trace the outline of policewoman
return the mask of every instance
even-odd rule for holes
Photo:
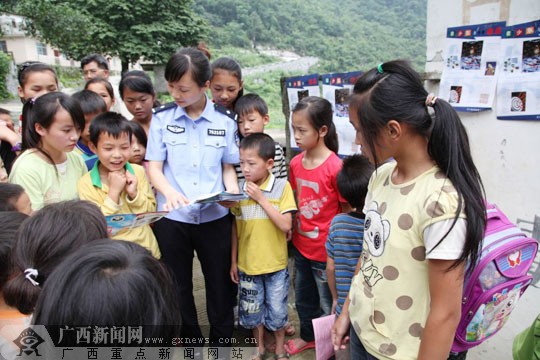
[[[201,205],[188,203],[201,195],[220,191],[239,192],[233,164],[239,162],[236,122],[227,115],[227,110],[213,103],[206,95],[211,74],[209,59],[200,51],[193,48],[182,48],[170,58],[165,69],[165,77],[170,95],[174,98],[174,102],[155,109],[150,128],[146,157],[149,162],[148,171],[151,182],[157,191],[158,210],[170,211],[168,215],[155,224],[154,231],[162,253],[162,260],[175,275],[182,316],[182,337],[202,338],[193,296],[192,265],[195,250],[205,277],[207,310],[210,326],[210,342],[216,344],[229,343],[220,339],[232,337],[233,325],[233,313],[231,301],[223,301],[231,298],[232,284],[229,274],[231,262],[231,222],[227,208],[217,203]]]

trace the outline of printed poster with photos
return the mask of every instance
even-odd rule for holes
[[[496,92],[497,79],[502,68],[499,62],[500,54],[501,34],[506,22],[491,23],[448,28],[447,33],[446,49],[443,58],[445,62],[440,84],[439,97],[448,101],[458,111],[473,112],[491,110]]]
[[[540,19],[535,21],[511,26],[503,28],[501,44],[501,70],[497,88],[497,118],[504,120],[540,120]]]
[[[320,96],[319,81],[319,74],[312,74],[308,75],[286,78],[286,84],[287,92],[290,109],[291,111],[298,102],[304,98],[310,96]],[[292,127],[292,112],[289,120],[290,140],[290,145],[292,149],[299,150],[294,139]]]
[[[339,143],[339,155],[349,155],[360,152],[360,147],[355,144],[356,131],[350,123],[349,118],[348,98],[356,81],[363,73],[359,71],[354,72],[326,74],[322,75],[322,97],[331,102],[334,112],[333,120],[337,131]]]

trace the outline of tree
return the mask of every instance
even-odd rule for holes
[[[180,47],[196,45],[206,35],[207,27],[205,20],[193,12],[191,0],[69,0],[65,1],[53,0],[19,0],[16,9],[17,13],[27,18],[26,32],[60,49],[70,58],[79,59],[91,53],[98,53],[120,58],[123,72],[127,71],[129,64],[142,59],[158,63],[162,63]]]

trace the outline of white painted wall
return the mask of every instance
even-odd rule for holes
[[[79,67],[79,62],[67,59],[64,55],[60,54],[60,56],[55,56],[54,50],[48,45],[46,45],[47,49],[47,55],[38,55],[36,43],[39,41],[29,37],[17,36],[15,37],[4,37],[2,40],[6,41],[6,46],[8,51],[13,57],[15,63],[19,64],[29,60],[42,62],[51,65],[58,65],[66,67],[70,67],[74,66]]]
[[[532,220],[535,214],[540,216],[540,121],[504,121],[496,119],[495,110],[476,113],[459,113],[468,131],[474,158],[483,180],[488,199],[501,207],[513,222],[518,218]],[[427,25],[426,73],[437,73],[426,85],[430,92],[437,93],[439,84],[437,80],[443,67],[442,51],[445,47],[446,29],[450,27],[472,24],[506,20],[507,26],[540,19],[540,0],[428,0]],[[495,100],[494,109],[498,105]]]

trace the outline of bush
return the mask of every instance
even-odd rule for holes
[[[11,95],[8,91],[6,82],[10,69],[11,58],[6,54],[0,51],[0,100],[5,100],[11,98]]]
[[[53,67],[57,75],[59,82],[63,88],[82,88],[84,85],[84,80],[79,67],[65,67],[54,65]]]

